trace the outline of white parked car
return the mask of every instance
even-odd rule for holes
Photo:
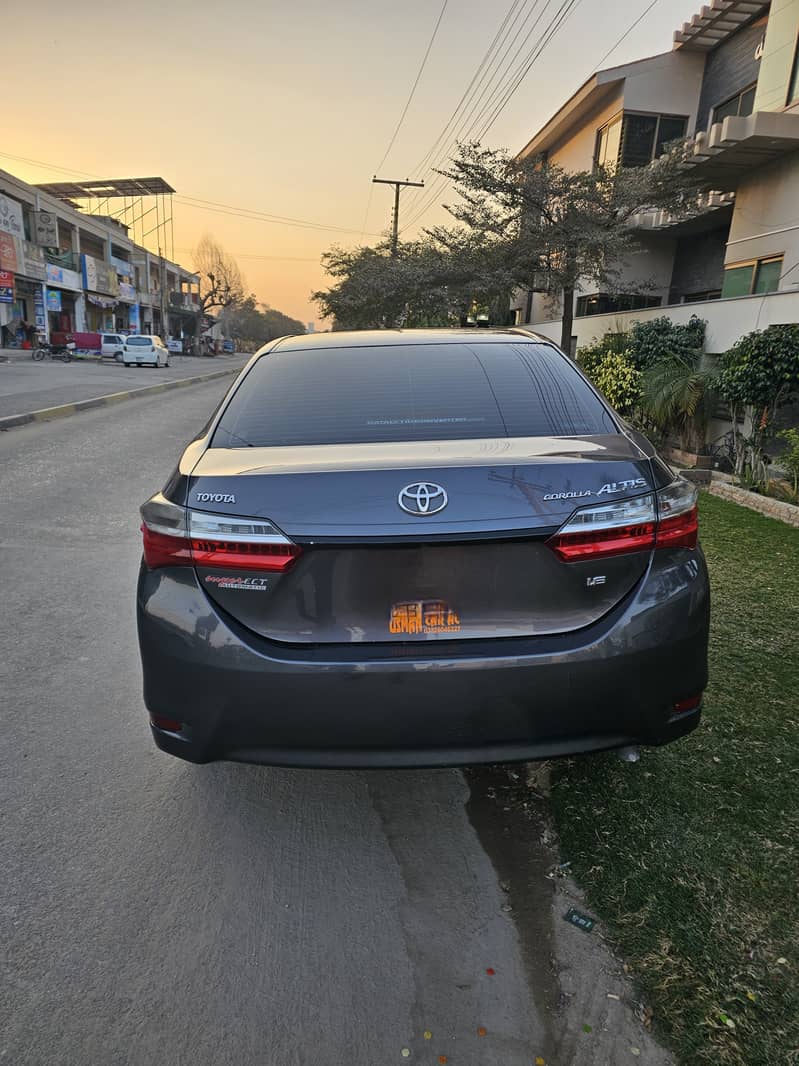
[[[103,358],[114,358],[119,362],[123,362],[123,356],[125,337],[123,334],[111,333],[100,333],[100,353]]]
[[[122,360],[126,367],[134,365],[149,364],[155,367],[169,366],[169,351],[160,338],[154,335],[133,335],[125,338]]]

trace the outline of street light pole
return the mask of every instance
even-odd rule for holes
[[[392,257],[396,257],[397,251],[399,227],[398,225],[399,217],[399,205],[401,188],[409,186],[423,188],[425,182],[418,182],[384,179],[379,179],[374,175],[372,183],[380,183],[394,186],[395,190],[392,226],[391,253]]]

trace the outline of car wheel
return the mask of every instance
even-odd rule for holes
[[[164,364],[164,365],[166,368],[170,367],[170,362],[167,360]]]

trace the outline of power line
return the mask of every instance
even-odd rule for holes
[[[659,0],[652,0],[642,13],[628,28],[605,55],[599,60],[591,72],[589,77],[599,69],[605,61],[638,25],[655,5]]]
[[[176,200],[186,206],[206,209],[259,221],[272,222],[279,224],[319,230],[325,232],[340,232],[355,235],[359,230],[338,226],[330,226],[314,221],[270,214],[252,209],[186,196],[175,196]],[[102,180],[100,175],[78,170],[31,158],[0,152],[0,157],[6,158],[63,174],[70,174],[77,177]],[[379,233],[367,235],[378,237]]]
[[[444,0],[441,9],[427,46],[425,53],[400,117],[383,157],[375,169],[375,173],[382,169],[392,149],[411,103],[425,67],[448,4],[449,0]]]
[[[522,38],[511,55],[515,43],[513,38],[499,57],[495,70],[491,74],[491,67],[498,56],[492,59],[485,73],[476,86],[467,105],[471,103],[471,109],[461,119],[448,144],[430,164],[429,169],[433,170],[444,160],[454,144],[472,133],[499,95],[513,79],[517,69],[514,65],[525,47],[530,33],[534,31],[545,14],[549,0],[543,0],[543,6],[539,7],[541,0],[534,0],[533,6],[528,10],[522,22],[518,24],[523,8],[517,13],[499,44],[500,49],[512,31],[516,28],[516,38]],[[410,204],[411,209],[417,208],[417,214],[411,219],[411,224],[427,210],[448,180],[439,176],[431,187],[430,194]],[[538,13],[532,25],[524,30],[538,8]]]

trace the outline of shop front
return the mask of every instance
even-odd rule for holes
[[[53,265],[48,263],[46,267],[46,312],[49,332],[74,332],[82,330],[84,326],[83,317],[81,277],[77,272]]]
[[[84,286],[86,290],[86,323],[89,332],[98,332],[115,331],[118,327],[117,322],[120,288],[116,266],[96,257],[82,253],[81,259]],[[126,318],[126,308],[121,308],[122,315]]]

